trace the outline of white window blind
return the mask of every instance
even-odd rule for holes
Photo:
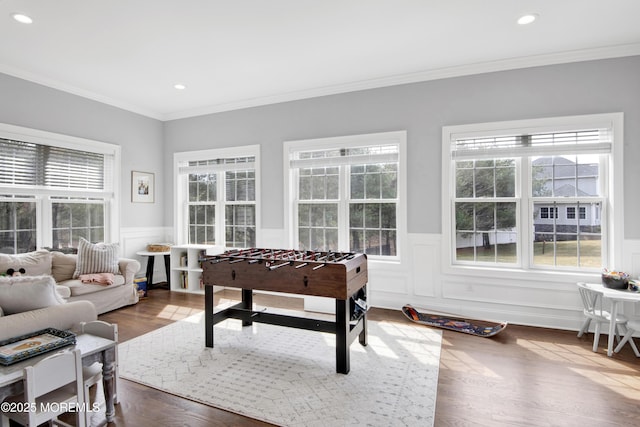
[[[551,133],[535,133],[520,135],[511,135],[488,137],[455,138],[451,142],[451,155],[454,160],[492,158],[506,158],[536,155],[573,154],[602,154],[611,152],[612,140],[612,134],[610,129],[591,129],[589,130],[567,131]]]
[[[346,148],[322,150],[299,151],[291,153],[290,168],[302,168],[325,167],[347,165],[359,165],[372,164],[393,163],[399,161],[399,146],[395,144],[393,145],[384,145],[353,148]]]
[[[247,170],[255,169],[256,165],[255,158],[254,156],[249,156],[247,157],[223,158],[183,162],[179,167],[179,174],[201,174],[214,173],[222,171]]]
[[[113,164],[113,156],[100,153],[76,150],[60,147],[44,145],[34,143],[0,139],[0,185],[28,186],[38,188],[69,189],[78,189],[94,191],[110,191],[112,186],[110,177]]]

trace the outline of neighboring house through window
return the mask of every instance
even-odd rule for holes
[[[359,252],[386,259],[399,259],[402,236],[406,235],[405,215],[406,209],[404,196],[406,189],[405,154],[406,132],[400,131],[386,133],[284,142],[285,174],[289,175],[288,195],[285,199],[288,229],[291,245],[301,250],[340,251]]]
[[[51,247],[57,249],[77,247],[80,236],[92,242],[107,241],[117,241],[119,231],[116,190],[119,186],[119,172],[120,146],[8,125],[0,125],[0,253],[23,253],[42,247]]]
[[[176,170],[178,207],[176,214],[178,241],[194,244],[204,244],[217,245],[233,248],[256,247],[259,216],[257,203],[259,184],[259,146],[247,146],[243,147],[206,150],[194,152],[176,153],[174,157]]]
[[[621,158],[622,114],[604,114],[600,115],[566,117],[445,127],[443,131],[444,170],[443,231],[451,236],[444,239],[450,266],[481,266],[485,267],[557,270],[596,271],[620,259],[622,232],[621,161],[613,161]]]

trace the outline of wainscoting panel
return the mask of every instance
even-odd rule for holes
[[[633,279],[640,279],[640,240],[625,240],[623,252],[623,268],[620,269],[630,274]],[[640,317],[640,303],[632,304],[627,302],[624,307],[624,313],[637,317]]]
[[[146,250],[148,244],[153,243],[171,243],[173,234],[171,227],[132,228],[121,228],[120,237],[120,244],[122,257],[135,259],[140,262],[141,268],[137,275],[144,276],[146,269],[147,261],[147,257],[136,255],[136,252]],[[160,282],[166,280],[166,274],[164,264],[159,258],[154,264],[154,282]]]
[[[440,289],[441,241],[440,235],[422,234],[410,234],[408,239],[410,248],[409,252],[410,256],[411,270],[410,274],[413,285],[413,293],[418,296],[431,297],[435,297],[437,289]]]
[[[582,320],[582,310],[575,283],[579,280],[599,280],[595,275],[578,276],[570,274],[536,279],[528,275],[516,274],[509,278],[492,276],[491,271],[478,270],[477,274],[463,274],[445,273],[443,269],[442,238],[440,234],[413,233],[408,235],[401,262],[369,261],[368,302],[370,306],[397,310],[408,303],[435,311],[445,312],[471,318],[508,321],[517,324],[574,330],[578,329]],[[124,229],[120,232],[123,256],[140,259],[143,273],[147,260],[136,256],[135,252],[144,249],[149,242],[171,242],[173,234],[170,227]],[[624,257],[620,266],[614,267],[627,272],[636,278],[640,276],[640,240],[626,240],[624,244]],[[285,231],[278,229],[263,229],[256,246],[267,247],[287,247]],[[304,302],[314,311],[331,311],[333,307],[320,300]],[[624,314],[640,316],[640,304],[624,304]],[[163,262],[156,262],[155,273],[160,281],[164,276]]]
[[[510,281],[493,279],[488,281],[484,278],[469,280],[466,276],[463,280],[447,277],[443,282],[443,298],[477,302],[483,302],[549,309],[574,310],[579,307],[579,299],[575,284],[546,282],[543,287],[537,282],[526,282],[514,283]]]
[[[408,286],[408,281],[406,277],[396,274],[391,274],[380,272],[373,272],[369,269],[369,279],[368,286],[377,293],[388,293],[402,295],[406,295],[409,293]]]

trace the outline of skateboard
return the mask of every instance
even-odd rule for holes
[[[470,322],[464,319],[428,313],[420,312],[408,304],[402,307],[403,314],[410,320],[424,325],[441,328],[453,331],[465,333],[481,337],[492,337],[504,330],[507,326],[508,322],[495,323],[487,322],[483,324],[479,322]]]

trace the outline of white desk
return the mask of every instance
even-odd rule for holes
[[[82,334],[77,336],[76,342],[75,346],[68,346],[36,356],[8,366],[0,366],[0,403],[7,397],[23,392],[23,382],[24,368],[34,364],[46,357],[60,351],[66,351],[77,348],[81,350],[82,361],[84,366],[89,366],[96,362],[102,363],[103,367],[103,382],[106,405],[106,416],[108,422],[113,422],[115,415],[113,392],[115,365],[116,348],[117,342],[88,334]]]
[[[601,283],[597,284],[590,283],[586,285],[599,292],[607,299],[611,302],[611,319],[615,319],[618,314],[618,306],[620,302],[633,302],[635,303],[640,302],[640,293],[626,290],[620,290],[608,288],[602,285]],[[607,355],[611,356],[613,353],[615,334],[615,322],[611,321],[609,327]]]

